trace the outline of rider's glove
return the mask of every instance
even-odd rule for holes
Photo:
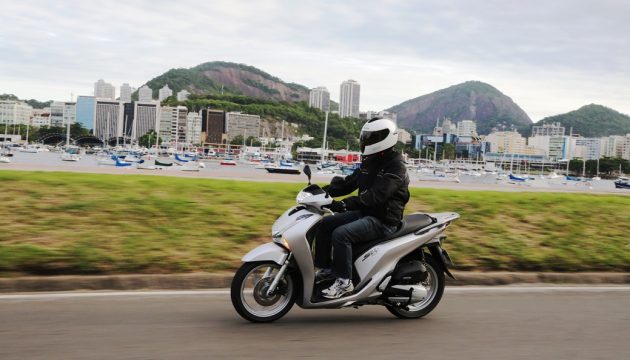
[[[345,212],[346,210],[346,205],[343,201],[339,201],[333,200],[333,202],[328,206],[330,210],[336,213]]]

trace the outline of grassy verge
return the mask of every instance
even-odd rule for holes
[[[0,171],[0,273],[7,275],[18,273],[41,274],[69,274],[157,273],[228,270],[238,266],[240,257],[257,243],[268,241],[271,223],[292,203],[299,184],[280,184],[148,176]],[[536,193],[517,193],[413,189],[408,211],[457,211],[463,216],[449,230],[445,245],[461,270],[630,271],[630,197],[607,195]]]

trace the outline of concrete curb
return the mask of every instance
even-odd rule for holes
[[[95,290],[175,290],[198,289],[229,288],[233,274],[192,273],[190,274],[154,274],[82,276],[17,277],[13,278],[0,278],[0,293],[56,291]],[[453,272],[457,280],[447,279],[447,284],[451,286],[474,285],[487,285],[529,284],[540,283],[567,284],[630,284],[630,273],[606,273],[602,272],[566,273],[524,272]]]

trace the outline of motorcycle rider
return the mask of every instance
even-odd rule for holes
[[[405,206],[409,199],[409,178],[401,155],[392,149],[398,140],[398,132],[395,123],[388,119],[373,118],[362,127],[360,138],[360,145],[362,156],[361,166],[346,178],[336,177],[324,188],[331,196],[336,197],[347,195],[358,189],[358,195],[347,197],[340,201],[333,201],[329,207],[335,214],[324,217],[316,233],[315,246],[315,266],[320,269],[316,275],[316,282],[335,279],[334,283],[328,288],[322,291],[323,296],[330,299],[339,298],[353,291],[352,274],[352,245],[372,241],[392,234],[399,228]],[[333,254],[332,265],[330,260],[331,247]]]

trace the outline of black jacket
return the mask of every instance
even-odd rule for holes
[[[398,226],[402,219],[404,208],[410,197],[408,189],[409,179],[406,168],[401,155],[391,149],[385,152],[366,157],[359,168],[345,178],[335,177],[325,189],[334,197],[347,195],[358,189],[358,196],[347,197],[343,201],[346,205],[347,210],[360,210],[364,216],[372,215],[376,217],[389,226]]]

